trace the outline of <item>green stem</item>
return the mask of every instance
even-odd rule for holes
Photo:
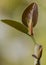
[[[37,43],[33,35],[29,35],[32,39],[34,43],[34,44],[38,44]]]
[[[34,36],[31,35],[32,41],[33,39],[34,44],[38,44],[37,43],[35,39]]]

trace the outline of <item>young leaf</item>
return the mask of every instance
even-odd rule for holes
[[[28,29],[26,28],[27,27],[22,24],[18,22],[11,20],[0,20],[3,22],[9,25],[22,32],[26,34],[28,34]]]
[[[24,11],[22,15],[22,22],[27,28],[28,26],[28,33],[29,35],[33,35],[33,27],[35,27],[37,23],[38,15],[38,7],[37,3],[34,2],[30,4]]]

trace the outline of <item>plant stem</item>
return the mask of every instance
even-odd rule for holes
[[[37,45],[37,43],[33,35],[30,35],[28,34],[32,39],[35,45],[36,43]]]
[[[33,39],[34,44],[38,44],[37,43],[33,35],[31,35],[32,41]]]

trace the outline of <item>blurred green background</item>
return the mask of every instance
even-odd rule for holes
[[[0,59],[1,57],[0,61],[1,65],[33,65],[33,60],[34,60],[32,56],[34,49],[34,44],[31,38],[25,34],[20,32],[17,30],[5,24],[0,21],[0,52],[1,50],[0,55]],[[34,29],[34,36],[37,42],[38,43],[42,45],[43,45],[43,53],[41,61],[41,65],[46,65],[46,0],[0,0],[0,20],[3,19],[9,19],[17,21],[22,23],[21,20],[23,11],[24,11],[27,6],[33,2],[36,2],[38,5],[39,10],[38,8],[39,11],[38,20],[38,22],[35,28]]]

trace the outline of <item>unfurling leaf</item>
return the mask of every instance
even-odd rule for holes
[[[33,35],[33,26],[34,28],[37,23],[38,15],[38,5],[34,2],[35,3],[31,3],[24,11],[22,15],[22,21],[24,25],[28,27],[28,33],[29,35]]]

